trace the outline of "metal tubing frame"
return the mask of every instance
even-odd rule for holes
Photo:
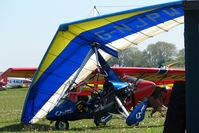
[[[94,47],[94,51],[96,56],[96,64],[98,72],[99,74],[100,72],[100,71],[98,59],[98,52],[96,47]]]
[[[129,116],[125,116],[127,115],[120,111],[119,110],[118,108],[118,112],[126,118]]]
[[[115,98],[119,106],[123,111],[128,118],[129,114],[125,107],[123,105],[119,98],[116,96],[115,97]]]
[[[82,70],[85,65],[88,61],[91,55],[92,51],[92,49],[90,49],[83,62],[77,72],[69,86],[66,91],[66,93],[70,90],[73,84]]]
[[[108,113],[111,115],[117,118],[124,120],[126,120],[126,119],[122,117],[112,113]]]

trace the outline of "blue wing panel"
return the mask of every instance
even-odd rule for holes
[[[109,24],[89,31],[86,31],[95,36],[95,40],[94,41],[104,44],[110,43],[121,38],[123,38],[129,35],[139,32],[143,30],[167,21],[170,20],[177,18],[184,15],[184,13],[181,7],[181,5],[177,5],[170,8],[166,7],[158,9],[148,12],[144,13],[125,19],[115,22]],[[87,37],[87,36],[83,34],[89,34],[87,33],[82,33],[81,36]],[[93,37],[92,40],[94,39]]]
[[[37,82],[33,85],[29,94],[29,99],[26,104],[26,108],[25,113],[22,119],[23,122],[29,122],[41,108],[57,90],[79,67],[87,54],[91,47],[90,45],[84,46],[86,45],[78,45],[75,43],[70,43],[66,48],[55,60],[50,66],[43,74]]]

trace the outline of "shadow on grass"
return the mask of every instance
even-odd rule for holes
[[[33,132],[46,131],[46,132],[51,130],[55,130],[53,127],[53,129],[49,126],[51,125],[39,124],[13,124],[15,125],[11,125],[0,128],[0,132],[5,132],[7,131],[12,132],[29,131]],[[106,129],[122,129],[127,128],[125,129],[129,128],[127,129],[134,128],[153,128],[162,127],[163,125],[144,126],[118,126],[116,127],[113,125],[114,126],[108,125],[104,126],[100,126],[96,127],[94,126],[90,127],[92,126],[85,127],[69,128],[69,131],[84,131],[89,130],[93,131]]]
[[[15,125],[11,125],[0,128],[0,132],[6,131],[13,132],[28,131],[48,131],[50,130],[50,126],[49,125],[39,124],[13,124]]]
[[[0,91],[5,91],[7,89],[0,87]]]
[[[94,130],[109,129],[122,129],[127,128],[125,129],[129,128],[127,129],[136,128],[147,128],[145,129],[150,128],[156,128],[164,126],[162,125],[157,125],[143,126],[124,126],[126,127],[122,126],[117,126],[116,128],[113,124],[113,126],[105,125],[107,126],[102,126],[94,127],[96,126],[90,127],[85,127],[87,128],[84,127],[80,128],[82,127],[74,128],[69,128],[69,131],[81,131],[90,130]]]
[[[163,127],[165,125],[152,125],[148,126],[136,126],[136,128],[152,128]]]
[[[10,87],[9,88],[5,88],[5,89],[12,90],[19,90],[22,89],[20,90],[27,89],[29,88],[27,87],[18,87],[14,88]]]

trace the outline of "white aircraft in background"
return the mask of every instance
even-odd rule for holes
[[[7,81],[6,87],[16,88],[20,88],[25,87],[31,84],[32,80],[31,79],[19,78],[8,78]]]

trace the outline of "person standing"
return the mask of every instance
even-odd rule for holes
[[[150,116],[151,117],[153,117],[153,114],[158,111],[163,118],[164,116],[164,114],[162,112],[162,107],[166,108],[165,107],[163,104],[162,97],[162,93],[167,93],[167,89],[164,87],[157,87],[157,85],[154,91],[148,98],[148,100],[152,107],[153,108],[151,113]]]

